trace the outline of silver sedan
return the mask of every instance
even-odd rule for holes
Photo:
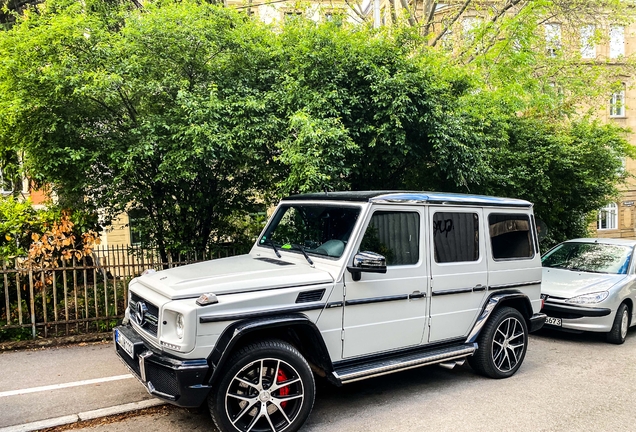
[[[634,315],[634,305],[636,301],[636,287],[635,264],[632,258],[636,240],[582,238],[564,242],[549,251],[543,258],[542,298],[544,302],[543,312],[548,316],[545,324],[546,328],[578,332],[586,331],[606,333],[607,342],[622,344],[625,340],[628,328],[636,323]]]

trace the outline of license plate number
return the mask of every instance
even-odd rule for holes
[[[134,359],[134,347],[133,343],[118,330],[116,330],[116,341],[119,346],[132,358]]]
[[[562,320],[561,318],[547,317],[545,323],[547,325],[557,326],[561,327],[562,325]]]

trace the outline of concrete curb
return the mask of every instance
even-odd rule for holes
[[[126,413],[152,407],[167,404],[162,400],[154,398],[147,400],[94,410],[76,414],[70,415],[19,425],[0,428],[0,432],[30,432],[75,423],[81,421],[91,420],[104,417]]]

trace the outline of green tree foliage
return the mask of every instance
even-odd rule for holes
[[[530,199],[537,203],[536,211],[552,224],[554,240],[583,234],[584,216],[611,197],[623,175],[619,158],[629,153],[621,130],[578,118],[562,97],[566,93],[570,102],[582,93],[584,77],[562,81],[565,92],[555,91],[536,71],[540,61],[550,62],[550,57],[532,57],[530,50],[487,50],[461,56],[430,47],[430,41],[413,28],[370,28],[295,20],[275,29],[234,11],[194,1],[146,3],[142,11],[135,4],[100,1],[50,0],[25,14],[11,30],[0,33],[0,148],[4,151],[24,151],[24,166],[38,182],[49,182],[63,196],[85,205],[108,210],[110,217],[124,210],[134,210],[140,237],[159,247],[163,256],[193,247],[199,249],[249,231],[247,214],[255,214],[282,194],[330,189],[424,189],[497,194]],[[507,60],[487,62],[497,52]],[[538,41],[528,36],[528,48]]]
[[[111,216],[132,206],[145,212],[147,228],[165,259],[169,248],[176,252],[183,248],[203,249],[213,235],[219,239],[225,232],[227,218],[237,207],[248,212],[262,192],[269,190],[274,178],[266,162],[272,159],[264,140],[277,122],[268,122],[262,94],[267,85],[269,34],[258,24],[229,10],[187,2],[165,6],[149,4],[143,13],[126,4],[115,6],[100,2],[50,1],[28,14],[0,39],[2,90],[0,133],[3,146],[26,149],[25,167],[40,182],[52,182],[62,195],[88,197],[88,203],[108,210]]]
[[[616,184],[627,174],[623,171],[621,158],[627,154],[633,154],[633,150],[624,137],[625,131],[612,125],[606,125],[584,118],[571,123],[551,124],[537,119],[513,118],[507,124],[508,140],[500,146],[491,148],[490,161],[491,174],[486,182],[477,188],[481,193],[521,197],[534,203],[537,217],[543,220],[549,228],[549,236],[543,246],[547,247],[570,238],[586,235],[590,212],[602,207],[608,199],[616,194]]]
[[[296,22],[284,29],[279,38],[282,55],[280,60],[281,78],[272,90],[288,132],[279,144],[281,149],[280,162],[290,167],[291,175],[283,179],[284,191],[300,191],[348,188],[357,189],[416,188],[425,184],[430,188],[457,187],[480,178],[482,142],[474,136],[463,112],[459,110],[459,96],[471,87],[470,78],[460,68],[444,66],[431,51],[418,49],[419,37],[411,30],[374,32],[364,29],[344,30],[332,25],[317,26],[310,22]]]
[[[18,256],[25,256],[29,248],[31,241],[31,233],[40,229],[42,225],[41,221],[37,216],[37,212],[33,208],[30,201],[21,202],[11,197],[0,198],[0,259],[6,259]]]

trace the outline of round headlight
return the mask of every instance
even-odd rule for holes
[[[176,333],[179,339],[182,339],[184,334],[184,318],[182,314],[177,314],[176,325]]]

